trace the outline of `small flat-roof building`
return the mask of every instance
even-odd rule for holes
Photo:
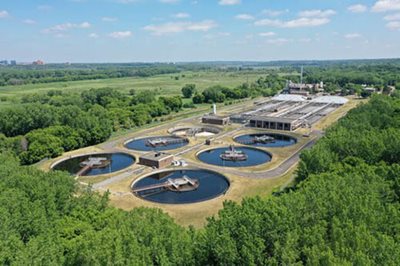
[[[297,90],[299,89],[290,89],[289,92],[291,94],[298,95],[307,96],[311,93],[309,91],[301,89]]]
[[[140,164],[151,167],[162,168],[169,166],[172,164],[174,158],[173,155],[161,152],[152,152],[143,155],[139,157],[139,164]]]
[[[250,118],[249,125],[250,127],[267,129],[280,130],[288,131],[292,131],[296,129],[300,126],[297,122],[296,124],[297,119],[286,118],[282,117],[257,116],[253,116],[255,117]]]
[[[230,122],[229,117],[220,116],[212,115],[207,115],[202,117],[202,123],[208,124],[219,125],[226,125]]]

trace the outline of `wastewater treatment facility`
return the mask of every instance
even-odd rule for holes
[[[209,203],[223,201],[238,191],[245,190],[248,182],[256,182],[260,180],[273,180],[290,172],[299,160],[299,152],[310,147],[323,135],[324,122],[329,121],[331,115],[337,119],[339,113],[346,109],[349,99],[337,96],[306,96],[298,94],[281,94],[271,98],[262,98],[241,104],[219,108],[214,104],[210,112],[153,127],[101,144],[90,150],[76,151],[71,155],[67,154],[51,161],[49,169],[67,171],[83,184],[90,184],[95,190],[111,192],[112,198],[128,206],[158,206],[172,211],[193,204],[193,208],[205,209]]]
[[[0,265],[140,265],[173,266],[366,265],[400,266],[400,0],[338,1],[283,0],[279,1],[221,0],[93,0],[28,1],[0,0]]]

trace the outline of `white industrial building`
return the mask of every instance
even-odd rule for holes
[[[242,123],[248,123],[248,126],[256,128],[272,129],[277,130],[292,131],[305,125],[311,125],[315,123],[323,117],[327,115],[342,105],[348,102],[347,98],[336,96],[323,96],[310,99],[300,95],[281,94],[274,97],[251,111],[235,115],[231,117],[231,122]]]

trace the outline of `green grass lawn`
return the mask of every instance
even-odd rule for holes
[[[185,84],[194,83],[200,91],[208,87],[219,84],[230,87],[234,87],[246,82],[253,82],[265,74],[259,71],[233,72],[200,71],[198,72],[184,72],[177,74],[171,74],[159,75],[146,78],[137,77],[79,81],[50,83],[46,84],[33,84],[17,86],[10,86],[0,87],[0,96],[15,97],[19,97],[28,93],[36,93],[45,92],[51,90],[58,90],[74,92],[79,92],[93,88],[101,88],[108,87],[113,88],[125,93],[128,93],[130,89],[134,89],[138,91],[151,89],[152,90],[156,89],[158,95],[176,95],[181,94],[180,90]],[[175,78],[176,76],[180,78],[177,81]]]

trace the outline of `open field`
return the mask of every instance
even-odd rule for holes
[[[45,92],[51,90],[61,90],[65,92],[81,92],[93,88],[102,88],[107,87],[117,89],[124,93],[128,93],[130,89],[134,89],[138,91],[151,89],[156,91],[158,95],[176,95],[181,94],[181,89],[185,84],[194,83],[200,91],[208,87],[215,85],[222,85],[230,87],[234,87],[246,82],[252,82],[259,78],[263,74],[258,72],[229,72],[207,71],[201,71],[199,72],[185,72],[174,74],[159,75],[145,78],[141,77],[104,79],[66,82],[62,82],[43,84],[33,84],[18,86],[10,86],[0,87],[0,96],[19,97],[24,94]],[[179,77],[178,81],[174,77]]]

